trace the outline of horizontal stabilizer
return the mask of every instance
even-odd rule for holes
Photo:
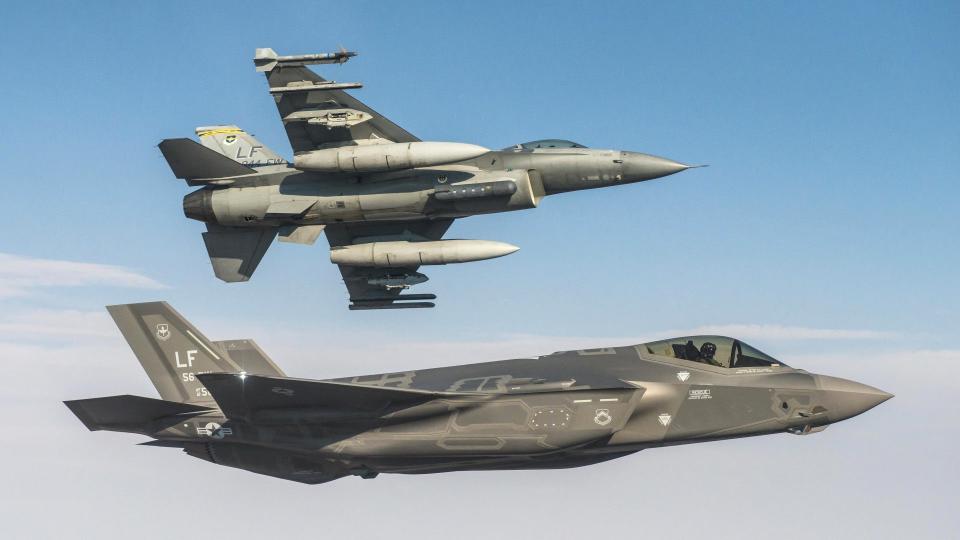
[[[240,282],[249,280],[277,233],[277,228],[248,228],[226,227],[208,224],[208,232],[202,234],[216,277],[226,282]]]
[[[158,145],[174,174],[178,178],[189,180],[204,179],[214,179],[252,174],[256,171],[235,161],[188,138],[165,139]]]
[[[154,424],[162,419],[181,415],[196,415],[210,410],[209,408],[195,405],[131,395],[115,396],[67,401],[63,402],[91,431],[104,430],[143,433],[154,431],[159,427]],[[172,418],[169,424],[178,423],[182,418]]]
[[[345,416],[355,416],[359,413],[379,413],[391,407],[407,407],[445,396],[456,395],[448,393],[365,385],[341,382],[217,373],[197,374],[216,401],[224,415],[231,418],[255,421],[260,412],[283,409],[306,411],[314,408],[325,411],[329,417],[341,414]]]

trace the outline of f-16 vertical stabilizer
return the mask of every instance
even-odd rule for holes
[[[272,165],[282,165],[288,162],[278,154],[258,141],[255,137],[235,125],[217,125],[215,126],[202,126],[195,129],[202,145],[248,167],[254,167]]]

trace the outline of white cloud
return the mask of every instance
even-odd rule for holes
[[[898,333],[868,330],[814,328],[799,326],[789,326],[770,324],[728,324],[726,325],[707,325],[698,327],[688,331],[689,334],[711,334],[726,335],[746,340],[754,339],[759,340],[870,340],[889,339],[899,337]]]
[[[758,496],[750,500],[751,520],[730,521],[728,507],[704,505],[697,523],[686,520],[692,487],[707,486],[728,499],[731,493],[781,493],[784,463],[799,463],[803,473],[791,476],[789,499],[803,501],[817,512],[818,524],[847,537],[946,538],[958,527],[951,511],[956,501],[943,475],[953,467],[958,434],[938,427],[952,424],[958,405],[943,396],[955,394],[960,376],[960,350],[896,350],[870,357],[857,354],[809,355],[812,370],[852,378],[897,394],[895,399],[871,412],[809,437],[778,435],[648,450],[633,456],[578,469],[381,476],[374,481],[349,478],[320,486],[303,486],[201,461],[176,450],[134,446],[147,438],[136,435],[88,431],[59,401],[117,394],[158,395],[119,335],[96,342],[63,346],[0,344],[6,374],[0,381],[0,403],[9,421],[0,435],[0,471],[17,490],[0,490],[0,501],[10,517],[3,523],[10,537],[112,537],[139,526],[169,500],[214,515],[226,515],[242,506],[271,507],[271,519],[197,519],[190,524],[195,533],[237,537],[298,536],[303,530],[303,517],[318,507],[333,509],[323,516],[327,533],[355,537],[382,537],[409,516],[429,515],[435,525],[418,533],[423,539],[448,538],[451,529],[464,539],[489,537],[489,528],[462,528],[482,508],[498,517],[497,526],[521,536],[578,537],[594,534],[600,521],[612,531],[629,530],[633,521],[622,517],[640,513],[648,534],[667,537],[700,535],[703,521],[711,523],[711,539],[778,535],[784,539],[809,537],[809,529],[783,528],[796,514],[796,505],[784,504],[784,496]],[[326,377],[330,361],[353,374],[368,372],[392,352],[402,354],[407,368],[455,363],[459,355],[506,357],[517,349],[545,352],[555,340],[539,336],[494,337],[487,343],[469,343],[479,350],[465,353],[463,343],[444,341],[411,343],[412,349],[376,343],[344,343],[337,351],[317,350],[308,371],[290,374]],[[574,485],[581,493],[602,493],[593,512],[571,512],[563,519],[530,520],[531,512],[548,516],[557,514],[557,495]],[[82,519],[107,507],[124,508],[108,521]],[[223,338],[216,325],[197,320],[212,338]],[[247,336],[280,343],[265,328]],[[217,485],[217,498],[202,489],[187,489],[183,486]],[[142,530],[142,538],[164,538],[166,531]],[[51,506],[62,509],[63,519],[47,520]],[[636,499],[638,484],[657,496]],[[349,359],[336,357],[339,351],[351,351]],[[378,519],[369,519],[370,508],[376,509]],[[878,523],[878,512],[891,518]],[[285,359],[276,355],[282,367],[289,367]]]
[[[366,331],[352,332],[326,342],[322,350],[315,349],[312,329],[297,325],[277,326],[259,321],[239,320],[228,323],[222,320],[193,320],[210,339],[251,338],[257,340],[269,354],[293,375],[320,378],[435,366],[442,366],[548,354],[557,351],[602,347],[625,346],[677,336],[703,334],[720,334],[733,336],[750,342],[856,340],[881,340],[897,334],[865,330],[846,330],[758,324],[734,324],[667,330],[632,336],[552,336],[532,334],[510,334],[492,335],[483,340],[455,339],[429,339],[416,335],[399,338]],[[0,341],[60,349],[70,343],[125,347],[125,343],[105,310],[86,311],[65,309],[26,309],[0,312]],[[781,354],[791,351],[778,349]]]
[[[793,364],[789,353],[798,349],[787,345],[792,341],[802,342],[801,351],[838,351],[835,340],[847,340],[858,350],[863,343],[854,340],[877,340],[882,348],[888,343],[878,341],[889,336],[881,332],[760,325],[727,325],[668,330],[633,336],[555,336],[528,334],[493,335],[484,340],[424,339],[416,335],[402,338],[387,337],[374,333],[353,333],[326,341],[322,349],[315,348],[315,334],[306,328],[276,328],[249,326],[234,328],[224,334],[222,324],[214,324],[208,328],[200,327],[212,339],[243,337],[255,339],[290,375],[311,378],[324,378],[452,365],[545,355],[558,351],[627,346],[686,335],[713,334],[729,335],[753,344],[759,344],[768,352],[792,365],[804,367],[804,363]],[[768,350],[766,346],[774,343],[784,343]]]
[[[21,341],[49,337],[114,337],[119,335],[105,310],[93,312],[74,310],[59,310],[37,309],[12,314],[8,313],[0,314],[0,336],[8,336],[7,339],[15,339]]]
[[[122,287],[156,289],[164,288],[164,285],[151,278],[124,267],[113,265],[36,258],[4,253],[0,253],[0,298],[28,296],[33,289],[56,287],[76,287],[96,285]]]
[[[491,508],[507,529],[526,535],[583,536],[596,528],[595,514],[529,525],[529,512],[547,515],[557,508],[549,496],[571,485],[607,495],[603,515],[619,516],[636,511],[634,491],[639,481],[659,495],[644,500],[647,529],[661,536],[697,534],[675,511],[689,501],[689,486],[714,485],[740,492],[765,493],[786,459],[801,459],[811,474],[798,476],[791,486],[793,498],[814,501],[831,528],[851,537],[866,530],[876,537],[883,529],[874,522],[877,508],[891,515],[899,508],[912,508],[904,530],[923,522],[927,528],[914,536],[941,537],[954,527],[932,521],[949,513],[951,498],[942,495],[914,508],[909,494],[929,489],[951,465],[958,436],[933,427],[947,425],[958,413],[955,403],[941,398],[960,390],[960,351],[894,349],[865,354],[857,341],[853,351],[818,354],[812,351],[783,358],[791,365],[856,380],[897,394],[890,404],[812,437],[773,436],[652,450],[600,465],[571,470],[462,473],[418,476],[385,475],[373,482],[350,478],[323,486],[307,487],[210,464],[167,449],[135,447],[145,437],[105,432],[90,433],[59,401],[127,393],[157,398],[155,390],[105,311],[37,309],[0,313],[0,355],[5,374],[0,380],[0,404],[10,420],[0,439],[4,475],[23,488],[0,500],[12,517],[5,526],[21,536],[109,536],[114,529],[134,527],[170,498],[220,514],[250,501],[278,509],[276,518],[265,523],[199,520],[196,530],[237,536],[296,535],[300,517],[310,510],[303,500],[336,509],[324,523],[330,531],[364,537],[384,536],[388,524],[429,507],[441,531],[462,525],[462,508]],[[666,331],[625,337],[548,336],[533,334],[498,334],[460,341],[415,334],[398,340],[373,331],[338,333],[318,348],[316,331],[302,321],[290,326],[243,317],[192,321],[212,339],[254,337],[290,376],[323,378],[460,364],[572,349],[629,344],[690,333],[723,333],[751,339],[805,340],[802,349],[835,350],[835,339],[881,339],[883,333],[766,325],[728,325]],[[752,510],[764,520],[751,520],[749,530],[724,522],[722,509],[706,509],[714,538],[763,535],[790,519],[793,509],[774,496],[751,500]],[[108,526],[78,518],[106,505],[122,506],[126,509]],[[202,490],[183,490],[183,477],[221,486],[221,496],[211,502]],[[363,510],[340,502],[360,498],[379,510],[382,519],[363,521]],[[55,493],[54,504],[67,509],[67,520],[43,521]],[[121,495],[151,484],[150,493],[131,501]],[[443,495],[467,483],[471,486],[456,502]],[[842,505],[850,499],[864,500],[863,508]],[[428,532],[423,538],[444,537],[442,532]],[[887,491],[891,481],[905,489]],[[889,467],[888,463],[909,463],[910,467]],[[483,536],[466,531],[464,538]]]
[[[543,355],[558,351],[625,346],[688,335],[719,334],[738,338],[758,346],[777,357],[795,348],[790,342],[802,342],[802,350],[836,350],[842,340],[854,347],[862,347],[863,341],[872,340],[879,346],[888,346],[883,340],[898,337],[898,333],[867,330],[832,329],[766,324],[731,324],[669,329],[633,335],[582,336],[572,335],[556,336],[536,334],[492,334],[476,339],[445,338],[416,332],[401,335],[374,330],[358,330],[331,332],[321,329],[321,335],[328,336],[321,349],[316,346],[317,327],[305,325],[300,321],[279,325],[252,319],[238,320],[234,317],[211,320],[191,320],[211,339],[252,338],[292,376],[322,378],[462,364]]]

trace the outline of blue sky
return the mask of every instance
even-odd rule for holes
[[[94,466],[96,452],[144,453],[122,437],[107,440],[82,433],[64,411],[39,405],[76,396],[152,391],[102,311],[104,305],[165,298],[214,338],[255,337],[293,375],[324,377],[488,359],[704,328],[728,330],[797,365],[862,380],[899,394],[897,399],[861,418],[863,430],[828,447],[855,465],[856,444],[885,444],[890,414],[907,421],[911,407],[927,404],[920,389],[912,403],[896,387],[921,388],[920,373],[960,373],[957,200],[960,196],[960,5],[954,2],[744,2],[720,6],[712,2],[534,3],[368,2],[234,3],[169,2],[17,3],[5,7],[0,43],[6,60],[0,109],[6,225],[0,232],[0,355],[13,371],[28,369],[13,358],[36,358],[30,369],[51,370],[52,388],[30,395],[4,385],[10,408],[43,409],[63,430],[57,444],[81,444],[92,457],[75,467]],[[235,122],[284,155],[291,153],[263,77],[252,69],[253,48],[269,46],[284,54],[326,51],[342,45],[361,52],[350,64],[317,70],[336,80],[365,82],[356,96],[424,140],[475,142],[495,149],[536,138],[568,138],[592,147],[636,150],[709,166],[650,183],[548,197],[537,210],[459,220],[449,236],[510,242],[522,250],[503,259],[430,269],[431,281],[417,289],[440,296],[435,309],[350,313],[338,272],[328,261],[325,246],[273,245],[251,283],[228,285],[214,279],[202,245],[202,224],[183,218],[180,206],[187,187],[171,175],[155,145],[163,138],[192,136],[194,126]],[[631,472],[644,458],[605,464],[608,482]],[[58,372],[83,353],[95,355],[96,381],[77,367]],[[858,531],[867,510],[831,523]],[[764,452],[754,441],[729,444],[729,452]],[[430,481],[431,490],[463,485],[451,479]],[[402,479],[397,485],[414,493],[422,479]],[[243,478],[248,490],[277,485]],[[172,456],[168,470],[180,471],[186,458]],[[535,476],[563,484],[565,472]],[[957,390],[955,383],[940,382],[934,393]],[[930,517],[928,533],[950,524]],[[700,471],[711,484],[729,477]],[[798,447],[777,442],[784,458]],[[129,458],[150,467],[156,457]],[[759,474],[749,488],[765,489]],[[672,468],[668,450],[657,458]]]
[[[469,332],[453,321],[497,319],[484,329],[494,333],[521,325],[540,333],[630,334],[642,329],[737,321],[755,321],[948,333],[958,327],[955,242],[960,130],[955,4],[749,3],[719,11],[705,5],[613,4],[593,9],[573,4],[396,5],[310,3],[267,11],[257,3],[231,2],[229,9],[217,4],[43,4],[15,7],[0,41],[19,58],[6,71],[6,192],[13,202],[2,238],[4,251],[25,255],[125,265],[173,287],[166,296],[185,308],[217,314],[256,305],[347,327],[407,319]],[[643,151],[712,166],[651,183],[549,198],[535,211],[458,221],[451,235],[512,242],[522,250],[507,259],[434,270],[426,288],[440,295],[440,308],[432,312],[346,314],[344,293],[322,247],[274,246],[251,284],[228,286],[212,281],[196,223],[181,218],[180,199],[188,190],[170,174],[154,145],[164,137],[190,136],[196,125],[236,122],[284,154],[290,150],[261,76],[251,69],[252,48],[265,45],[287,53],[330,49],[341,43],[362,52],[352,63],[323,73],[367,84],[357,95],[422,138],[471,142],[497,148],[540,137],[568,137],[588,145]],[[122,291],[97,291],[86,307],[142,297]]]

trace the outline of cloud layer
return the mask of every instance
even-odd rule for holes
[[[697,327],[690,332],[694,334],[709,334],[726,335],[746,340],[754,339],[763,340],[866,340],[887,339],[899,337],[898,333],[867,330],[813,328],[800,326],[790,326],[767,324],[728,324],[726,325],[710,325]]]
[[[600,530],[617,531],[641,523],[646,536],[679,537],[702,535],[706,527],[711,538],[760,537],[775,531],[780,538],[809,538],[810,527],[783,527],[796,519],[797,505],[814,505],[817,519],[810,524],[841,537],[944,537],[957,527],[950,484],[943,475],[952,465],[958,434],[946,428],[958,412],[955,401],[942,399],[956,392],[960,371],[960,351],[898,351],[872,357],[809,355],[802,364],[811,370],[853,378],[895,393],[897,397],[878,409],[809,437],[781,435],[651,450],[599,465],[571,470],[458,473],[421,476],[384,475],[373,481],[349,478],[320,486],[303,486],[203,462],[172,449],[138,447],[144,436],[87,431],[59,400],[128,393],[155,397],[153,388],[119,335],[65,346],[0,344],[0,357],[10,359],[0,386],[0,403],[10,420],[0,436],[9,484],[17,488],[0,491],[0,502],[11,516],[2,528],[12,536],[47,537],[111,537],[134,529],[141,538],[165,538],[169,531],[142,527],[169,501],[200,511],[190,525],[193,534],[243,537],[302,537],[304,516],[314,516],[328,536],[367,538],[415,534],[423,538],[486,538],[492,529],[480,517],[494,516],[496,529],[514,537],[586,538]],[[389,353],[369,344],[354,347],[351,358],[325,353],[300,367],[310,375],[329,376],[328,371],[373,372]],[[428,352],[437,355],[427,364],[463,356],[463,344],[449,341],[396,350],[404,364]],[[509,357],[516,348],[540,348],[541,341],[492,342],[476,356]],[[754,493],[734,511],[749,512],[749,519],[730,520],[730,505],[696,503],[706,494],[732,501],[741,493]],[[104,520],[87,519],[106,508],[120,508]],[[237,508],[261,508],[258,514],[237,518]],[[52,504],[61,511],[60,520],[45,519]],[[531,520],[530,515],[547,516],[552,519]],[[283,368],[293,367],[276,354]],[[410,525],[426,520],[430,527]]]
[[[66,338],[64,339],[111,337],[118,335],[113,323],[105,310],[93,312],[78,310],[33,309],[21,311],[0,313],[0,340],[23,341],[31,341],[52,338]]]
[[[21,297],[30,295],[35,289],[58,287],[105,286],[157,289],[166,287],[152,278],[126,268],[114,265],[36,258],[0,252],[0,298]]]

